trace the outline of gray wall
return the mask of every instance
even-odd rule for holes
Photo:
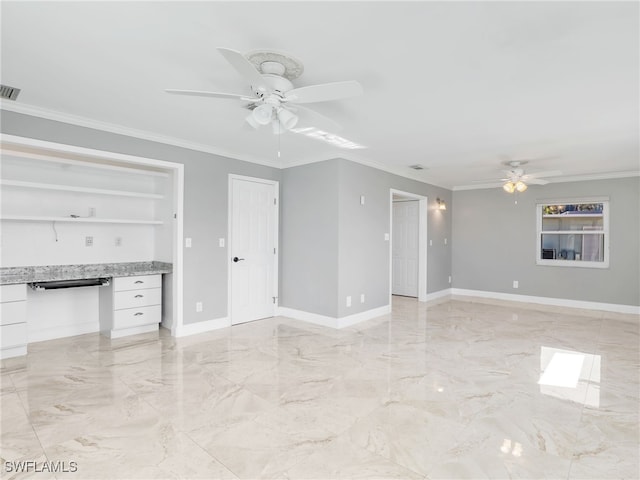
[[[283,170],[281,194],[280,242],[281,248],[280,263],[280,305],[296,309],[332,317],[337,316],[338,265],[338,160],[331,160]]]
[[[444,238],[451,238],[450,212],[435,211],[435,198],[440,197],[450,204],[451,192],[447,190],[385,172],[343,159],[337,159],[283,170],[281,232],[281,305],[313,313],[334,317],[343,317],[387,305],[389,292],[389,242],[384,240],[384,233],[390,233],[390,188],[427,196],[429,200],[428,221],[428,235],[434,245],[428,249],[428,293],[448,288],[451,262],[451,249],[444,245]],[[346,308],[346,296],[352,296],[352,307]],[[360,304],[360,293],[365,293],[366,303]],[[360,205],[360,195],[365,195],[365,205]]]
[[[1,129],[3,133],[96,149],[151,158],[184,164],[185,181],[184,196],[184,236],[193,238],[193,248],[184,249],[184,324],[188,324],[227,316],[227,269],[230,263],[226,248],[218,248],[218,238],[227,238],[228,196],[228,174],[232,173],[269,179],[280,180],[281,170],[164,144],[5,111],[1,111]],[[197,301],[203,301],[203,312],[196,314],[195,305]]]
[[[516,205],[514,196],[505,193],[499,188],[487,190],[455,191],[453,197],[453,286],[457,288],[638,306],[640,301],[640,178],[635,178],[550,184],[546,186],[532,186],[523,194],[518,195]],[[542,266],[536,265],[536,221],[535,206],[538,201],[551,198],[558,199],[607,195],[610,199],[610,267],[606,269]],[[519,280],[519,289],[512,289],[513,280]]]
[[[451,239],[451,220],[450,211],[437,211],[435,201],[437,197],[451,205],[451,191],[425,183],[412,180],[347,160],[340,160],[339,263],[338,318],[389,304],[389,242],[384,240],[384,233],[390,233],[390,188],[428,197],[427,225],[428,237],[434,244],[427,248],[427,294],[449,288],[448,277],[451,273],[451,242],[444,246],[444,238]],[[352,296],[352,307],[346,308],[346,296]],[[360,293],[365,293],[366,303],[360,304]],[[365,195],[365,205],[360,205],[360,195]]]

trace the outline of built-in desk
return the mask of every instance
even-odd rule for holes
[[[0,268],[0,358],[7,358],[26,354],[28,341],[27,314],[28,304],[27,285],[36,284],[46,289],[47,282],[53,282],[99,278],[108,280],[104,286],[83,288],[100,288],[100,331],[111,338],[157,329],[160,319],[162,296],[162,274],[172,273],[172,267],[170,263],[152,261],[77,265],[35,266]],[[39,295],[36,290],[32,295]]]

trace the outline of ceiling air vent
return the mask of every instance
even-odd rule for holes
[[[0,98],[4,99],[15,100],[16,100],[21,90],[17,88],[4,85],[0,85]]]
[[[414,164],[416,165],[411,165],[409,168],[416,170],[424,170],[425,168],[425,167],[419,164]]]

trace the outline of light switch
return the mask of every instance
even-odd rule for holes
[[[360,204],[363,205],[365,204],[365,197],[366,196],[362,195],[360,197]]]
[[[185,238],[185,248],[191,248],[192,246],[192,239],[190,238]]]
[[[390,240],[390,236],[389,233],[385,233],[384,235],[384,239],[385,241],[389,241]]]
[[[219,238],[219,247],[223,248],[225,245],[225,239],[223,238]]]
[[[432,246],[433,244],[433,242],[431,238],[429,241],[429,246]]]

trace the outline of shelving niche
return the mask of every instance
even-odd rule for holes
[[[4,266],[35,264],[94,263],[108,261],[171,260],[170,252],[173,210],[172,206],[172,176],[167,172],[150,167],[130,166],[105,159],[86,159],[19,151],[3,150],[0,175],[2,236],[2,261]]]

